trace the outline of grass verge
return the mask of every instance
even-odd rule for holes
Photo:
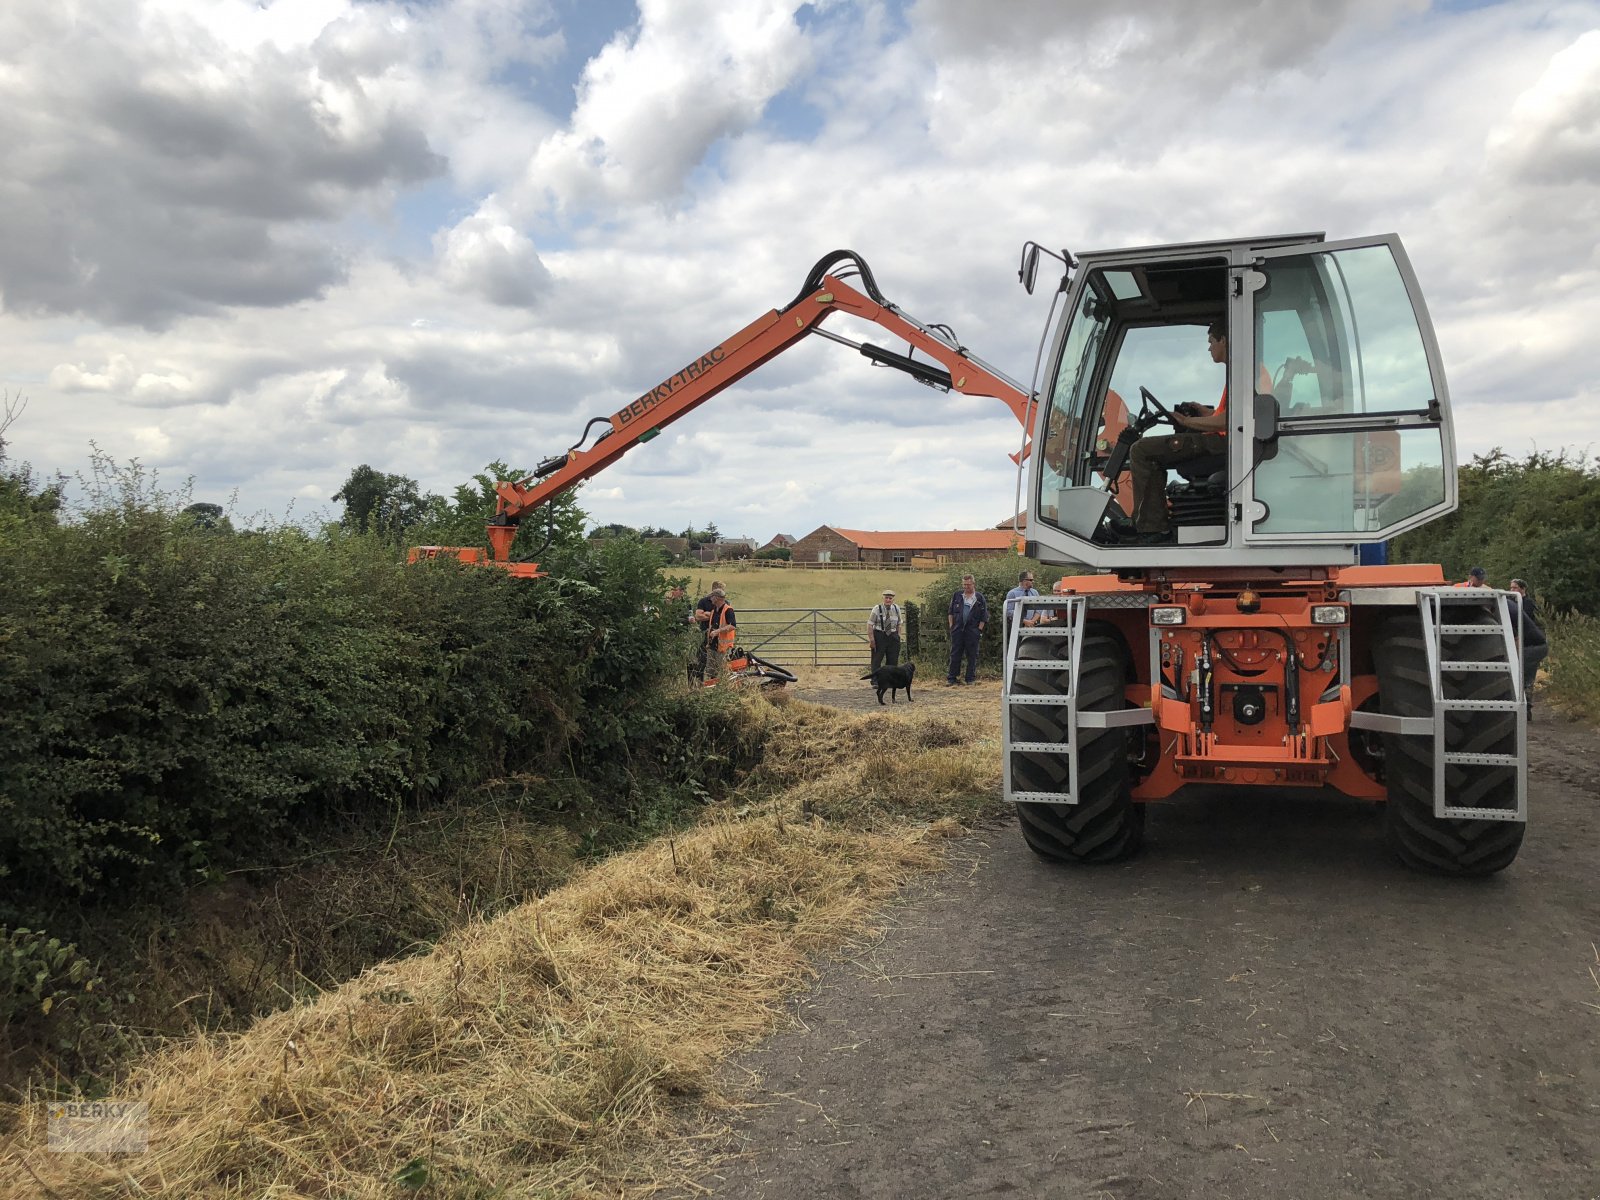
[[[539,900],[456,931],[426,956],[387,963],[307,1003],[261,1020],[240,1034],[195,1037],[143,1058],[111,1091],[115,1099],[150,1103],[151,1149],[138,1157],[46,1153],[44,1105],[25,1102],[0,1113],[10,1131],[0,1143],[0,1193],[106,1198],[150,1195],[374,1197],[413,1194],[440,1197],[642,1195],[679,1180],[674,1154],[684,1132],[711,1124],[727,1100],[716,1088],[717,1065],[774,1028],[782,999],[806,983],[815,957],[862,935],[874,910],[912,877],[940,864],[942,839],[996,804],[997,769],[988,711],[852,715],[781,698],[772,705],[753,700],[750,719],[766,724],[769,751],[758,773],[767,798],[720,805],[695,829],[609,860]]]
[[[1600,723],[1600,620],[1577,613],[1552,615],[1545,622],[1551,650],[1543,670],[1549,674],[1544,694],[1560,711],[1593,723]]]

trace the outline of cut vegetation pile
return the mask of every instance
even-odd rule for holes
[[[747,792],[684,835],[614,858],[547,896],[453,935],[424,957],[385,964],[310,1003],[262,1020],[242,1034],[184,1041],[143,1060],[111,1092],[113,1099],[149,1101],[151,1150],[137,1156],[59,1155],[45,1151],[45,1107],[31,1102],[3,1114],[12,1131],[0,1146],[0,1193],[96,1197],[155,1195],[325,1197],[644,1194],[675,1180],[673,1145],[727,1103],[715,1086],[718,1063],[773,1029],[782,999],[809,979],[811,959],[862,935],[871,914],[911,877],[941,861],[940,839],[995,805],[998,767],[989,712],[853,716],[794,701],[769,707],[756,701],[751,716],[769,727],[760,801]]]

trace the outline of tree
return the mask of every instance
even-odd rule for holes
[[[207,502],[194,502],[181,509],[181,516],[195,528],[209,532],[232,533],[233,527],[222,506]]]
[[[415,480],[399,475],[380,472],[364,464],[355,468],[339,491],[331,498],[346,505],[341,523],[346,529],[363,533],[371,532],[397,540],[423,520],[436,497],[423,497]]]
[[[717,525],[714,521],[707,523],[703,529],[697,529],[692,526],[688,527],[679,535],[692,543],[706,543],[715,542],[720,535]]]

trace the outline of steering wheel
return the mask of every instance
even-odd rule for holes
[[[1147,427],[1163,421],[1174,426],[1177,424],[1171,413],[1148,388],[1140,386],[1139,390],[1143,407],[1146,413],[1153,409],[1155,415],[1153,419],[1148,420]]]

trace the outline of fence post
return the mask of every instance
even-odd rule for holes
[[[820,667],[820,651],[818,642],[819,632],[819,623],[818,610],[812,609],[813,633],[813,667]]]

